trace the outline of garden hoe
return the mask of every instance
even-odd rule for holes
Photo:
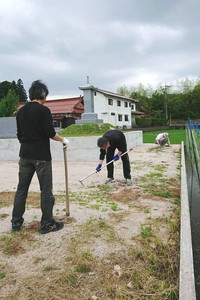
[[[67,146],[63,146],[64,161],[65,173],[65,179],[66,195],[66,216],[69,216],[70,215],[69,208],[69,196],[68,181],[68,175],[67,160]]]
[[[114,162],[115,160],[114,159],[112,160],[103,166],[101,168],[99,171],[96,171],[96,170],[91,173],[80,180],[79,181],[84,187],[83,181],[94,174],[99,172],[108,165]],[[121,157],[131,151],[133,148],[131,148],[125,152],[121,155]]]

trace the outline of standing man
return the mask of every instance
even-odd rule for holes
[[[112,160],[117,161],[121,157],[123,165],[123,172],[126,184],[131,185],[132,184],[131,180],[130,167],[129,157],[127,153],[125,155],[121,156],[123,153],[127,151],[127,145],[125,136],[121,131],[117,130],[111,130],[107,132],[103,135],[103,136],[99,138],[97,142],[97,146],[100,147],[100,151],[99,162],[98,166],[96,168],[97,171],[100,171],[102,166],[103,161],[106,155],[106,163],[110,162]],[[108,177],[105,183],[109,183],[114,182],[114,167],[113,163],[111,163],[107,165],[107,167]],[[118,153],[114,156],[116,148],[117,150],[118,148]]]
[[[50,138],[56,141],[62,142],[64,147],[67,147],[69,142],[67,139],[60,136],[54,131],[52,116],[50,110],[44,104],[47,96],[49,92],[47,86],[39,80],[33,82],[29,90],[29,97],[31,101],[27,103],[19,109],[16,119],[17,123],[17,136],[21,145],[19,154],[20,158],[19,163],[19,178],[18,185],[14,200],[14,205],[12,215],[12,231],[19,231],[24,221],[23,215],[25,211],[26,200],[30,184],[34,173],[36,172],[39,182],[41,194],[41,209],[42,213],[41,220],[40,233],[44,234],[62,229],[65,223],[61,222],[56,222],[53,217],[53,209],[55,200],[52,191],[52,168],[50,146]]]

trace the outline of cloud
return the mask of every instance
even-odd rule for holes
[[[125,85],[133,86],[141,82],[145,85],[169,82],[189,76],[194,78],[199,76],[200,63],[199,58],[199,42],[198,38],[200,27],[198,13],[200,5],[197,0],[170,1],[166,2],[151,0],[134,1],[130,0],[76,0],[72,1],[58,0],[17,0],[0,1],[0,81],[22,79],[27,90],[34,79],[42,79],[47,83],[51,96],[60,95],[64,97],[81,94],[78,86],[86,84],[87,76],[90,75],[90,83],[97,87],[115,92],[119,86]]]

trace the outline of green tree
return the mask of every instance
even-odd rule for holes
[[[19,102],[19,98],[13,90],[9,90],[7,94],[0,102],[0,117],[7,117],[12,116],[17,109],[17,107]]]
[[[21,79],[18,79],[16,86],[16,94],[19,98],[19,101],[22,102],[26,102],[27,100],[27,95],[23,85],[23,83]]]
[[[7,95],[9,90],[15,90],[14,83],[12,83],[8,81],[4,81],[0,83],[0,100],[1,100]]]
[[[137,110],[145,112],[145,118],[156,118],[169,119],[170,117],[173,119],[182,119],[186,120],[190,119],[199,118],[200,108],[200,78],[193,80],[187,78],[184,80],[178,81],[174,84],[169,86],[160,84],[154,91],[150,85],[146,88],[143,84],[139,84],[135,87],[130,89],[124,86],[118,89],[119,94],[128,96],[130,98],[139,100],[139,103],[137,103]]]
[[[155,117],[160,117],[165,118],[165,95],[162,94],[164,93],[160,93],[157,91],[155,91],[152,95],[150,99],[149,98],[150,105],[149,110],[149,114]]]
[[[7,96],[9,90],[11,90],[15,92],[15,93],[18,97],[20,102],[26,102],[27,100],[27,95],[23,85],[23,83],[21,79],[18,79],[17,83],[14,81],[10,82],[8,81],[4,81],[0,83],[0,102],[6,96]]]

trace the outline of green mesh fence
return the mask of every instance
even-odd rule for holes
[[[197,174],[199,183],[200,185],[200,122],[188,121],[186,124],[186,149],[188,157],[188,158],[190,161],[192,169],[194,168]]]

